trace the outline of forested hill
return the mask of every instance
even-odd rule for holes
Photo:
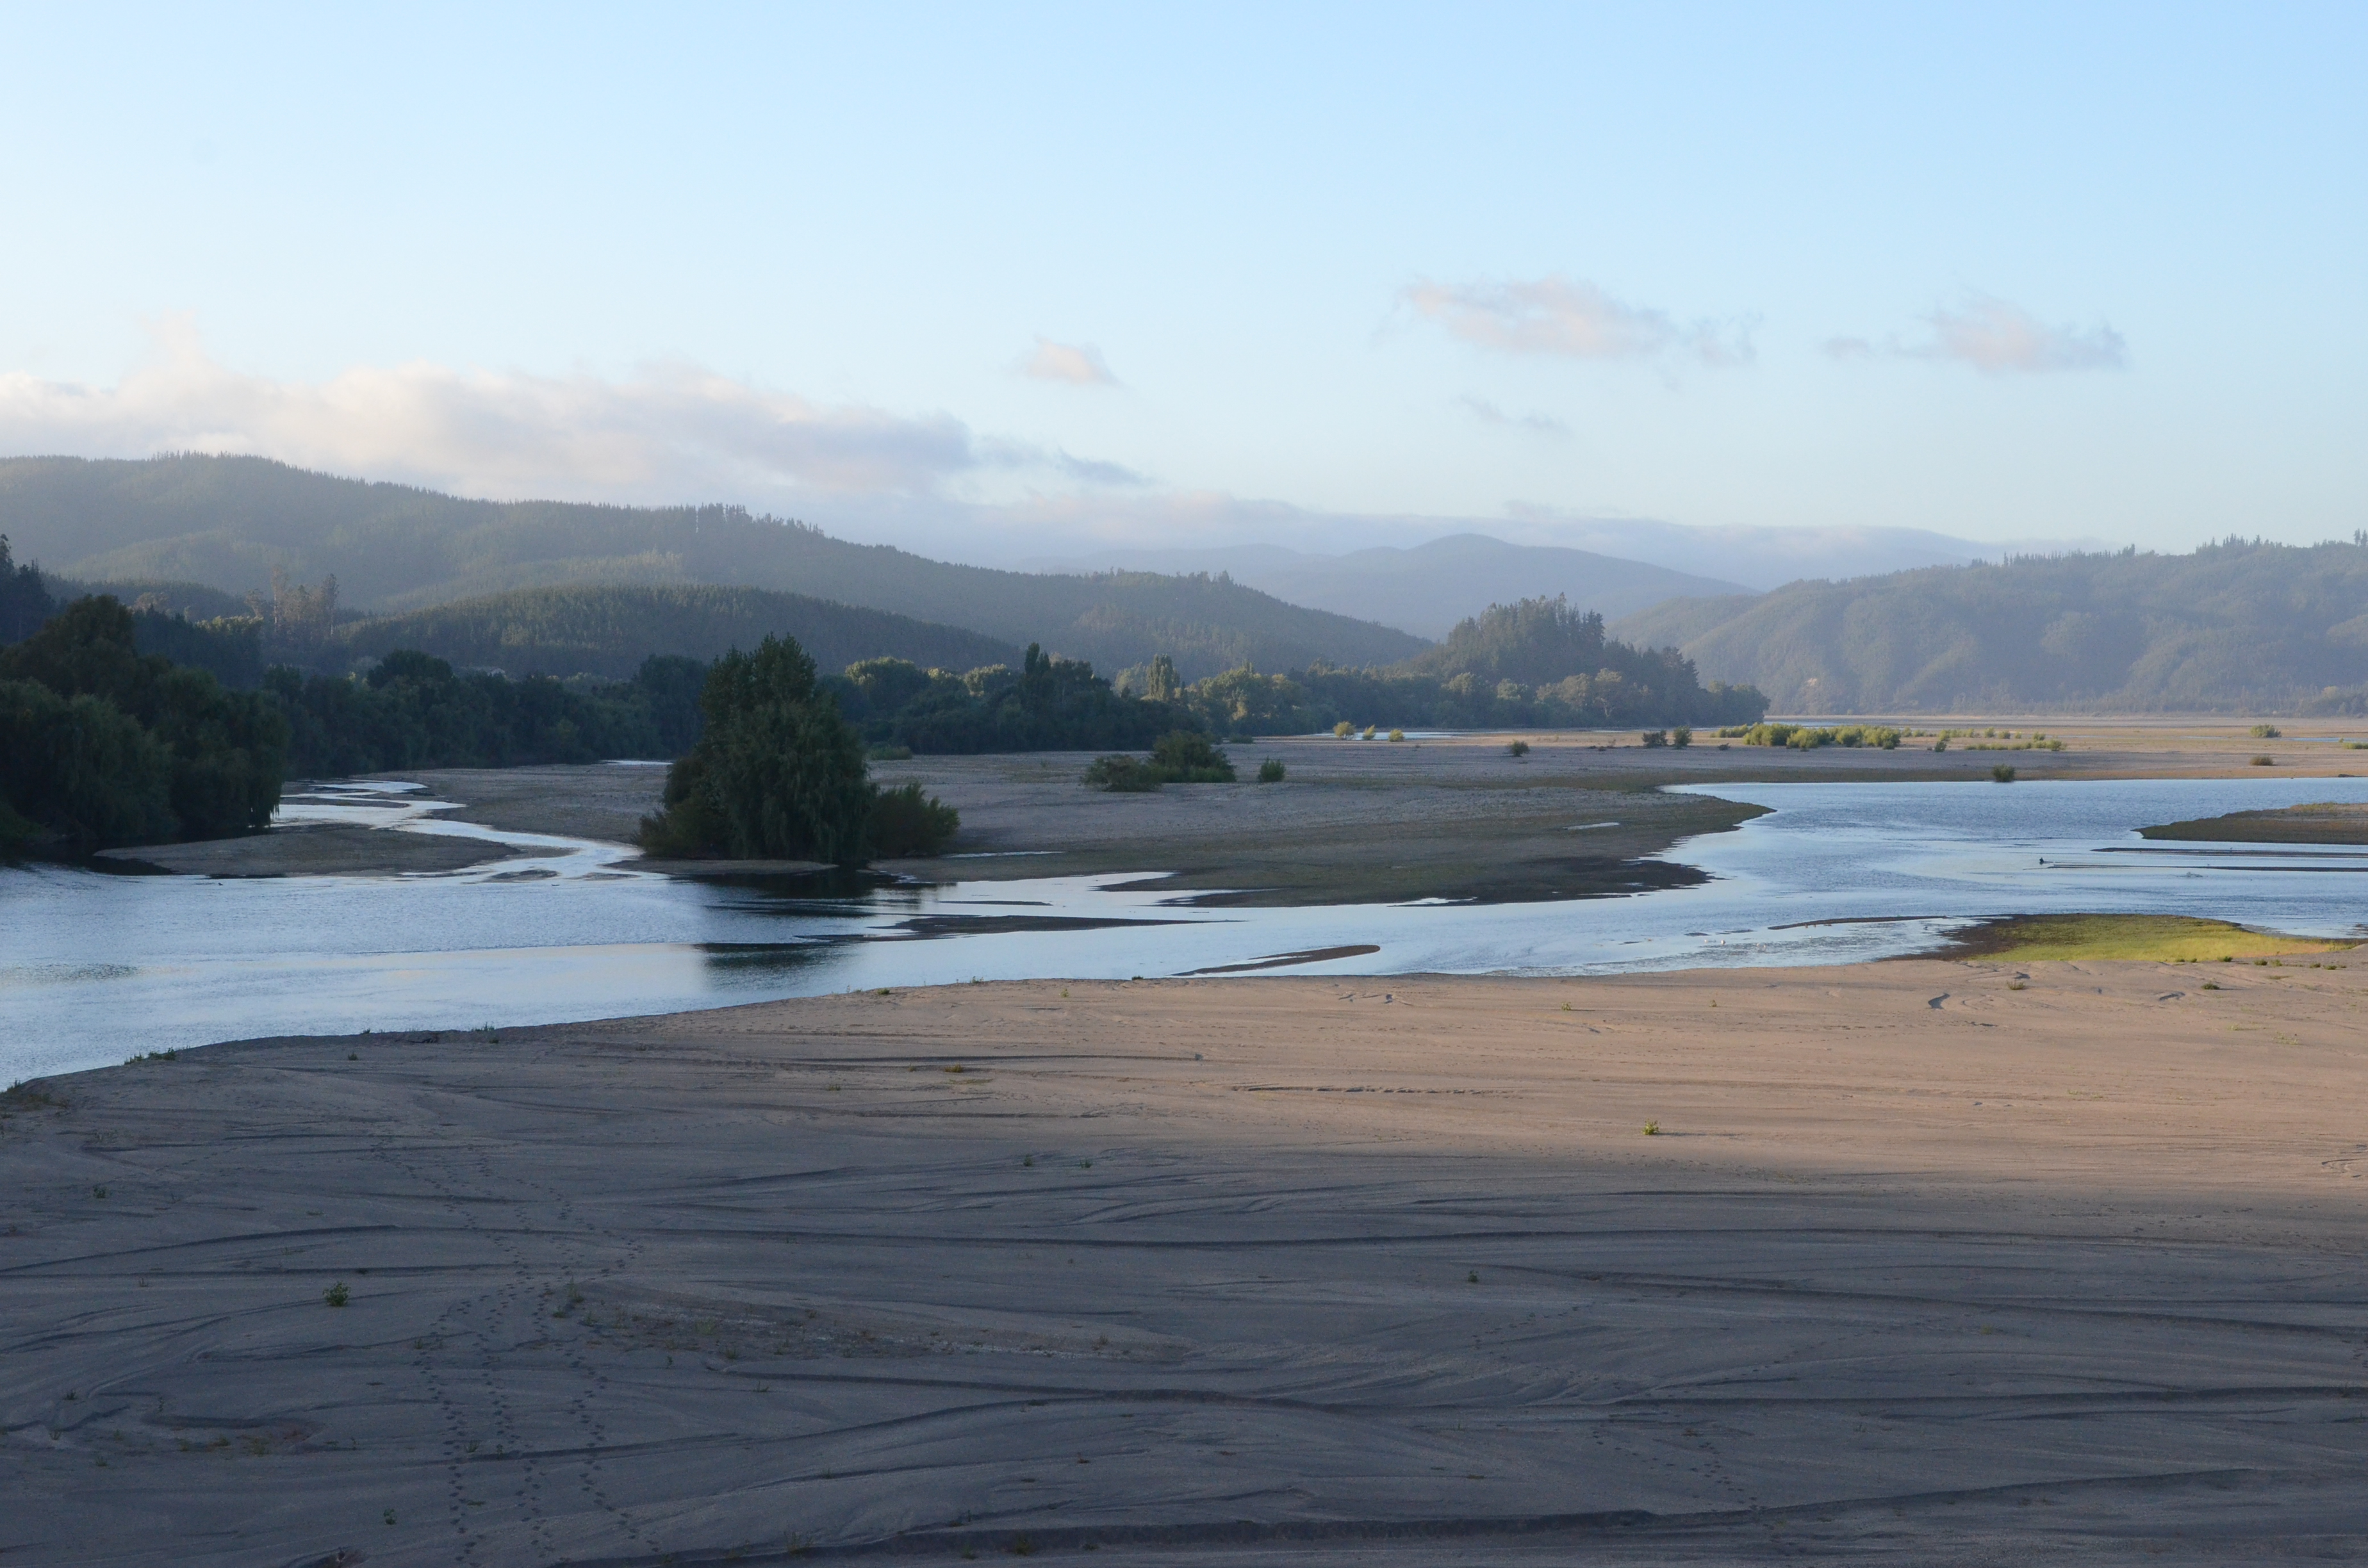
[[[859,545],[730,506],[646,508],[539,502],[491,503],[323,475],[256,458],[178,456],[135,461],[42,458],[0,460],[0,531],[14,539],[17,556],[60,576],[134,587],[153,583],[201,584],[241,595],[264,587],[277,568],[299,583],[336,576],[343,604],[378,611],[415,609],[509,589],[572,584],[707,584],[770,588],[956,626],[1011,644],[1032,642],[1114,670],[1167,653],[1187,680],[1246,663],[1274,670],[1321,661],[1354,665],[1392,664],[1422,651],[1424,641],[1384,626],[1288,604],[1224,578],[1129,573],[1070,575],[1014,573],[939,562],[889,547]]]
[[[338,628],[338,641],[357,657],[379,658],[397,649],[418,649],[463,667],[495,667],[511,676],[588,674],[619,680],[632,676],[646,655],[685,655],[709,661],[733,649],[752,650],[768,634],[792,636],[826,672],[873,658],[902,658],[920,666],[962,672],[994,665],[1019,665],[1020,649],[976,633],[898,615],[764,589],[689,585],[539,588],[473,597],[426,609],[350,622]]]
[[[1672,601],[1618,621],[1610,631],[1633,644],[1679,646],[1706,677],[1758,686],[1778,713],[1877,713],[2000,709],[2159,711],[2368,711],[2368,548],[2358,542],[2299,547],[2230,540],[2184,555],[2124,552],[2019,559],[2005,564],[1931,568],[1847,581],[1795,583],[1762,596]]]

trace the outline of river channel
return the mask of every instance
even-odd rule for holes
[[[2134,830],[2149,824],[2317,801],[2368,801],[2368,778],[1718,785],[1699,791],[1771,808],[1741,829],[1682,842],[1667,856],[1711,873],[1702,885],[1580,902],[1210,909],[1141,886],[1158,868],[1116,876],[858,887],[827,896],[797,882],[745,885],[682,881],[635,871],[623,846],[510,834],[439,820],[393,790],[358,785],[289,802],[284,812],[526,845],[532,853],[472,870],[431,875],[256,879],[110,875],[63,868],[0,869],[0,1082],[120,1062],[133,1053],[276,1034],[477,1028],[661,1012],[854,989],[1029,977],[1119,978],[1220,971],[1310,974],[1560,973],[1848,961],[1927,950],[1964,922],[1988,915],[2059,911],[2177,912],[2322,936],[2368,933],[2368,848],[2149,844]],[[1594,821],[1607,797],[1586,796]]]

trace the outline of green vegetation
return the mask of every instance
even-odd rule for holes
[[[1000,664],[957,676],[897,659],[863,660],[825,682],[846,716],[874,744],[899,744],[926,755],[1145,746],[1168,731],[1199,723],[1191,711],[1173,702],[1140,698],[1117,691],[1087,663],[1047,654],[1030,643],[1017,671]]]
[[[1739,740],[1744,745],[1776,746],[1810,750],[1828,745],[1896,749],[1902,739],[1902,732],[1893,727],[1872,725],[1816,726],[1765,722],[1758,723],[1720,728],[1716,733],[1721,739]]]
[[[1153,745],[1147,760],[1119,754],[1099,758],[1086,768],[1082,782],[1110,791],[1133,792],[1155,790],[1168,783],[1235,782],[1237,775],[1228,756],[1200,732],[1178,729],[1163,736]],[[1281,763],[1268,764],[1275,768],[1280,778]],[[1261,781],[1273,782],[1266,778],[1261,767]]]
[[[288,745],[288,726],[274,703],[257,695],[227,690],[211,675],[138,652],[132,614],[111,597],[91,597],[71,604],[22,641],[0,651],[0,850],[37,845],[83,851],[116,845],[222,836],[263,829],[278,799]]]
[[[1994,781],[2001,783],[2010,783],[2016,780],[2017,770],[2013,766],[2002,763],[1992,765],[1991,775]]]
[[[2248,759],[2251,766],[2261,767],[2267,767],[2275,766],[2275,760],[2272,756],[2266,755],[2255,755]]]
[[[2351,845],[2368,844],[2368,806],[2332,801],[2304,804],[2287,808],[2242,811],[2207,819],[2193,819],[2139,828],[2142,836],[2153,840]]]
[[[2044,707],[2123,710],[2272,710],[2368,714],[2368,541],[2300,547],[2230,539],[2187,554],[2080,553],[1790,585],[1765,595],[1670,601],[1620,620],[1612,631],[1633,642],[1677,644],[1708,674],[1759,687],[1781,710],[1841,713]]]
[[[1188,679],[1243,665],[1291,669],[1324,660],[1388,665],[1421,652],[1424,641],[1393,629],[1285,603],[1218,575],[1029,574],[957,565],[832,539],[811,528],[725,506],[657,508],[469,501],[409,487],[335,478],[255,458],[184,455],[136,461],[41,458],[0,460],[0,506],[22,553],[76,578],[201,584],[243,596],[279,571],[313,582],[335,573],[345,595],[360,603],[402,612],[522,589],[587,583],[648,588],[691,584],[742,584],[959,628],[1015,648],[1036,638],[1071,656],[1121,670],[1167,653]],[[818,639],[827,664],[899,651],[920,663],[966,666],[984,656],[880,645],[854,652]],[[754,641],[745,631],[709,647],[631,646],[602,674],[620,675],[646,652],[710,654]],[[456,663],[576,673],[429,645]],[[422,645],[393,632],[387,647]]]
[[[768,636],[753,653],[730,653],[709,671],[700,699],[703,727],[697,742],[668,771],[664,812],[643,822],[644,849],[662,856],[815,860],[851,866],[877,854],[935,854],[959,827],[956,814],[910,784],[884,791],[868,782],[860,739],[818,681],[813,662],[794,642]]]
[[[1190,709],[1219,733],[1304,733],[1331,729],[1336,735],[1375,733],[1374,714],[1394,725],[1474,729],[1537,725],[1600,727],[1637,723],[1748,722],[1762,716],[1767,705],[1756,691],[1699,685],[1691,664],[1671,650],[1644,651],[1605,639],[1600,616],[1573,612],[1565,600],[1534,599],[1492,608],[1458,625],[1445,645],[1398,665],[1351,670],[1320,664],[1279,676],[1241,667],[1197,681],[1181,695]]]
[[[1277,758],[1269,758],[1261,762],[1257,774],[1258,782],[1271,783],[1283,781],[1287,771],[1285,764]]]
[[[698,737],[696,693],[705,672],[696,660],[650,657],[632,682],[569,682],[537,676],[517,682],[489,672],[458,673],[445,661],[411,649],[393,652],[361,677],[305,676],[290,667],[276,667],[266,675],[263,695],[276,702],[290,728],[290,769],[300,776],[319,777],[431,767],[489,767],[678,755]]]
[[[732,650],[756,647],[767,634],[793,638],[824,669],[838,669],[862,660],[894,658],[956,670],[1012,663],[1019,652],[1011,642],[900,615],[754,587],[676,585],[658,586],[604,585],[525,589],[350,622],[337,628],[334,642],[347,662],[382,656],[396,649],[422,649],[460,665],[497,668],[513,676],[589,675],[613,680],[628,679],[649,653],[687,656],[705,664]]]
[[[2078,915],[2020,917],[1986,923],[1952,938],[1952,956],[1997,959],[2010,961],[2127,960],[2191,962],[2350,951],[2357,944],[2256,931],[2225,922],[2180,916],[2142,915]]]
[[[55,608],[41,573],[32,565],[14,562],[8,537],[0,533],[0,645],[16,642],[31,635],[52,614]]]
[[[2277,725],[2270,723],[2257,723],[2250,727],[2249,733],[2253,738],[2281,738],[2282,731]]]
[[[1526,756],[1531,748],[1527,741],[1522,739],[1516,739],[1508,744],[1508,755],[1517,758]],[[1345,733],[1345,725],[1341,731],[1336,733]]]

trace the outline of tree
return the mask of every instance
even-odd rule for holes
[[[644,820],[643,844],[656,852],[720,854],[740,858],[814,859],[850,865],[865,858],[873,790],[868,783],[860,739],[818,687],[814,664],[793,640],[768,636],[753,653],[729,653],[710,670],[700,701],[704,726],[697,744],[669,769],[663,814]]]
[[[0,644],[13,643],[29,636],[50,617],[55,608],[40,571],[29,564],[18,565],[13,562],[7,537],[0,534]]]

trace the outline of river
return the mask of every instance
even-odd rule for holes
[[[706,1007],[850,989],[1009,978],[1168,976],[1330,949],[1357,950],[1266,972],[1369,975],[1417,972],[1601,973],[1640,969],[1847,961],[1928,949],[1965,921],[1991,915],[2073,911],[2183,913],[2324,936],[2368,931],[2368,848],[2149,844],[2134,832],[2143,824],[2322,800],[2368,801],[2368,779],[2152,780],[1982,783],[1720,784],[1697,790],[1771,809],[1737,831],[1692,838],[1668,854],[1712,874],[1702,886],[1578,902],[1210,910],[1138,885],[1157,868],[1119,876],[857,888],[830,897],[796,883],[738,885],[685,881],[633,871],[624,846],[512,834],[437,820],[393,791],[360,785],[290,802],[284,812],[527,844],[535,853],[467,871],[401,877],[246,879],[113,875],[58,867],[0,870],[0,1084],[221,1040],[296,1033],[472,1029]],[[1599,821],[1611,796],[1576,798]]]

